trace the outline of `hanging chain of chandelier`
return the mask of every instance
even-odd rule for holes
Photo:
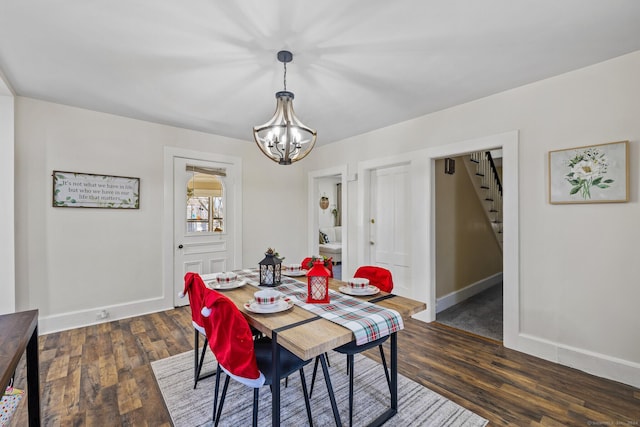
[[[286,89],[286,83],[287,63],[291,62],[293,57],[292,53],[288,51],[280,51],[277,55],[278,61],[284,63],[284,90],[275,94],[277,102],[275,113],[269,121],[262,125],[253,127],[253,136],[259,148],[266,156],[282,165],[288,165],[300,160],[307,156],[315,145],[317,135],[317,131],[305,125],[296,117],[293,107],[294,94]]]

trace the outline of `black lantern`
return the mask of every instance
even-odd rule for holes
[[[260,286],[267,286],[271,287],[279,285],[281,282],[281,266],[282,260],[276,256],[275,250],[269,248],[265,254],[265,258],[259,262]]]

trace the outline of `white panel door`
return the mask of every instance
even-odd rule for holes
[[[369,231],[370,235],[369,243],[371,264],[386,268],[392,272],[394,284],[394,293],[408,294],[410,290],[411,270],[410,262],[411,258],[410,201],[410,185],[409,164],[375,169],[371,171],[371,182]]]
[[[229,222],[233,220],[233,174],[229,173],[223,177],[219,177],[223,184],[222,197],[223,214],[222,231],[212,231],[214,227],[201,231],[196,231],[195,214],[191,215],[193,209],[187,207],[187,188],[190,181],[193,177],[192,167],[229,171],[230,164],[226,164],[207,161],[181,158],[175,157],[174,162],[174,275],[175,296],[183,289],[184,277],[187,272],[195,272],[202,274],[227,271],[235,267],[234,252],[234,238],[233,231],[235,227]],[[174,298],[176,306],[189,304],[188,298]],[[188,211],[191,217],[187,218]]]

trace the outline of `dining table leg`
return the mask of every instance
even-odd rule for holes
[[[26,350],[27,366],[27,390],[29,427],[39,427],[41,424],[40,397],[39,382],[39,369],[38,346],[38,328],[36,326],[28,342]]]
[[[397,413],[398,407],[398,376],[397,337],[397,332],[391,333],[391,407],[395,416],[395,413]]]
[[[277,334],[274,330],[271,337],[272,341],[272,427],[280,426],[280,371],[280,364],[279,360],[280,352],[278,351]]]
[[[319,355],[321,362],[326,385],[332,409],[334,415],[334,419],[337,427],[342,427],[342,425],[334,394],[327,365],[326,354]]]

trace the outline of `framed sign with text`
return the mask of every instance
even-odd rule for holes
[[[139,209],[139,197],[140,179],[138,178],[58,171],[53,171],[53,207],[113,208],[118,209]]]

